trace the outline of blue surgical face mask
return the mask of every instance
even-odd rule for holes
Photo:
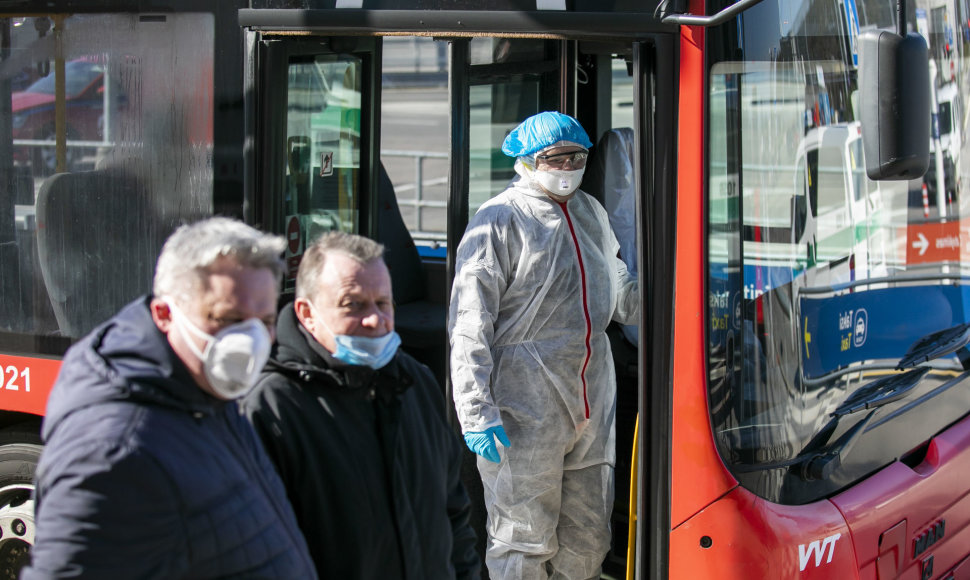
[[[331,355],[338,360],[347,364],[367,366],[375,370],[386,366],[394,357],[401,343],[400,337],[394,330],[379,337],[372,337],[336,334],[326,323],[311,301],[310,305],[321,324],[334,338],[336,349]]]
[[[367,366],[374,369],[379,369],[387,365],[394,357],[402,340],[394,330],[384,335],[376,338],[361,336],[335,334],[336,350],[332,355],[337,359],[348,364]]]

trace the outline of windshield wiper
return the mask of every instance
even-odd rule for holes
[[[851,395],[831,413],[832,418],[807,445],[805,449],[814,450],[808,454],[803,453],[798,472],[802,479],[809,481],[828,478],[834,470],[841,466],[842,461],[865,430],[878,408],[905,397],[922,379],[931,369],[927,367],[919,367],[901,374],[885,377],[860,388]],[[869,413],[844,433],[835,441],[829,444],[828,439],[838,423],[844,416],[868,409]]]
[[[807,481],[826,479],[840,466],[880,407],[905,397],[916,387],[932,367],[917,367],[917,365],[953,354],[957,355],[964,370],[970,371],[970,322],[928,334],[915,341],[896,365],[897,370],[910,369],[905,372],[879,379],[862,387],[851,394],[830,414],[831,418],[812,438],[797,456],[788,460],[751,464],[734,464],[732,470],[742,473],[790,467],[792,472]],[[845,432],[834,441],[829,441],[843,417],[869,409],[868,414]]]
[[[862,387],[850,395],[832,412],[829,420],[808,443],[799,455],[789,460],[749,465],[734,465],[734,470],[741,472],[760,471],[788,467],[797,475],[807,481],[826,479],[841,465],[842,461],[852,448],[879,408],[907,396],[931,369],[927,367],[919,367],[908,371],[879,379]],[[869,413],[834,441],[830,443],[830,439],[842,418],[869,409]]]
[[[897,364],[896,369],[910,368],[922,363],[956,353],[964,370],[970,370],[970,329],[970,323],[966,323],[926,335],[914,342]]]

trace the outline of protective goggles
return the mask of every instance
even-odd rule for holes
[[[585,166],[588,156],[588,151],[576,151],[574,152],[567,152],[549,155],[545,155],[537,154],[535,157],[537,166],[540,162],[546,165],[555,168],[563,168],[567,162],[571,162],[571,166],[575,168],[580,168]]]

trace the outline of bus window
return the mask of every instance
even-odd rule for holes
[[[501,152],[501,145],[508,133],[525,118],[543,110],[556,110],[558,106],[557,76],[558,56],[557,44],[553,42],[527,39],[477,38],[470,42],[470,106],[469,218],[489,198],[502,192],[515,176],[513,169],[514,160]]]
[[[286,143],[286,187],[284,195],[285,213],[289,216],[299,216],[307,243],[324,231],[335,230],[357,232],[359,204],[360,131],[361,91],[361,60],[353,55],[329,55],[291,56],[287,77]]]
[[[634,127],[634,116],[632,86],[632,65],[627,58],[616,56],[611,59],[611,88],[612,94],[611,127]]]
[[[447,215],[449,155],[448,72],[447,58],[448,42],[424,37],[389,37],[383,40],[382,73],[381,163],[385,167],[393,186],[398,211],[419,252],[427,256],[443,257],[447,230]]]
[[[212,178],[214,25],[212,15],[200,12],[159,15],[119,14],[37,15],[3,20],[12,41],[0,72],[0,93],[10,114],[0,169],[0,181],[16,185],[0,190],[0,305],[0,343],[19,344],[15,335],[78,338],[99,324],[127,302],[151,290],[153,264],[163,240],[180,223],[212,212]],[[69,341],[44,343],[48,354],[61,354]]]
[[[809,158],[809,164],[816,163],[814,170],[818,181],[816,189],[818,193],[816,229],[817,253],[819,261],[829,262],[843,258],[849,255],[855,231],[851,227],[851,203],[846,186],[847,170],[842,154],[845,144],[837,137],[830,143],[824,143],[830,133],[824,128],[825,134],[813,144],[816,154]]]
[[[373,212],[365,212],[371,195],[377,191],[378,173],[371,170],[376,155],[375,122],[380,103],[375,103],[375,61],[379,40],[371,38],[340,38],[292,39],[287,43],[271,37],[253,45],[262,54],[266,64],[260,71],[258,90],[264,110],[255,122],[255,132],[259,146],[253,154],[256,159],[253,186],[247,195],[256,198],[259,219],[265,229],[284,233],[288,241],[285,256],[287,270],[284,279],[284,294],[294,289],[296,274],[305,248],[324,232],[336,230],[373,236]]]

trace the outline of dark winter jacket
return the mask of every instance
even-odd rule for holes
[[[277,353],[254,390],[244,400],[241,407],[253,422],[283,480],[321,577],[353,580],[478,578],[480,566],[474,547],[475,536],[468,519],[471,504],[460,478],[461,443],[445,421],[444,395],[428,369],[400,350],[390,364],[379,370],[339,362],[302,327],[289,304],[280,315]]]
[[[146,297],[132,303],[68,350],[49,400],[43,430],[45,444],[36,477],[36,533],[31,566],[23,571],[22,579],[51,578],[227,578],[296,579],[317,577],[282,485],[250,425],[239,413],[237,404],[219,401],[200,390],[151,318]]]

